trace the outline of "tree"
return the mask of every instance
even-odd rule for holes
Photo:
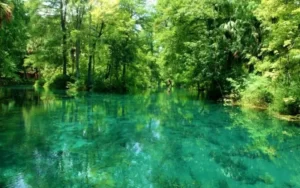
[[[0,22],[6,20],[10,20],[9,24],[2,24],[2,28],[0,30],[0,73],[0,77],[13,79],[16,80],[16,72],[23,69],[23,64],[26,53],[26,45],[28,37],[26,26],[29,19],[26,13],[23,2],[18,0],[13,0],[10,5],[1,2],[0,7]]]
[[[41,68],[46,80],[49,85],[53,86],[57,85],[61,89],[66,89],[67,81],[71,80],[69,76],[67,76],[68,66],[68,52],[70,48],[69,43],[69,35],[67,15],[68,11],[68,1],[60,0],[52,1],[48,1],[34,0],[26,3],[30,12],[31,18],[30,26],[30,30],[31,37],[28,46],[32,52],[26,60],[26,64],[32,65],[35,67]],[[61,71],[58,71],[57,67],[62,67]]]
[[[257,21],[252,13],[256,5],[253,1],[248,2],[242,1],[193,1],[189,0],[173,1],[164,0],[159,2],[158,7],[158,17],[156,23],[156,27],[157,39],[161,50],[160,59],[165,65],[167,70],[165,79],[168,77],[174,80],[177,85],[189,87],[196,87],[200,91],[205,91],[209,97],[215,99],[223,97],[230,89],[229,85],[226,78],[232,77],[236,78],[241,77],[244,73],[243,68],[247,62],[244,59],[247,53],[254,53],[255,49],[258,45],[255,37]]]
[[[299,2],[294,0],[290,1],[281,0],[277,1],[270,0],[270,1],[263,0],[255,12],[257,19],[261,22],[263,34],[262,47],[260,50],[259,58],[254,59],[253,62],[255,64],[256,72],[260,79],[256,79],[249,83],[245,91],[246,94],[249,90],[247,89],[254,85],[259,85],[259,80],[264,79],[268,84],[268,91],[263,95],[259,96],[262,100],[267,99],[272,99],[267,101],[273,110],[286,114],[296,114],[300,113],[300,106],[299,108],[300,100],[299,98],[300,70],[299,64],[300,60],[299,55],[300,49],[299,40],[300,42],[299,33],[300,18],[299,15]]]
[[[70,7],[71,11],[71,15],[72,21],[74,25],[74,30],[71,31],[71,35],[74,35],[75,41],[75,54],[73,54],[73,58],[75,55],[75,57],[76,78],[79,79],[80,77],[80,63],[81,47],[82,39],[81,35],[83,34],[83,30],[84,18],[86,14],[89,10],[87,9],[90,9],[86,0],[73,0],[75,1],[71,1]]]
[[[60,7],[60,21],[62,33],[62,50],[63,68],[63,75],[66,76],[67,74],[67,26],[66,28],[67,20],[66,21],[67,14],[67,10],[68,0],[61,0],[59,1]]]

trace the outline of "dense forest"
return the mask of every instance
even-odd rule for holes
[[[67,89],[71,91],[120,92],[128,92],[150,88],[169,87],[185,88],[194,90],[210,99],[216,100],[221,99],[239,104],[268,109],[275,113],[294,115],[300,114],[300,0],[159,0],[155,1],[145,0],[20,0],[1,0],[0,5],[0,85],[9,85],[35,82],[36,86],[57,89]]]

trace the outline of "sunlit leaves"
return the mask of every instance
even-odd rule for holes
[[[17,1],[11,1],[11,3],[5,3],[1,2],[0,6],[0,26],[1,24],[0,33],[0,44],[1,48],[0,53],[0,77],[8,77],[12,78],[15,77],[14,73],[18,68],[22,68],[22,59],[25,55],[26,51],[26,43],[28,36],[26,27],[26,22],[29,20],[24,7],[23,2]],[[5,24],[1,23],[1,22],[5,20],[10,21],[9,23]],[[13,19],[11,17],[13,14]]]
[[[186,0],[182,1],[159,1],[157,9],[159,16],[156,21],[156,36],[162,50],[160,54],[162,62],[173,71],[167,73],[175,82],[188,87],[198,85],[198,90],[209,91],[214,94],[221,94],[222,90],[226,90],[226,77],[229,76],[244,74],[241,70],[243,58],[248,54],[254,54],[258,48],[259,33],[258,29],[255,25],[256,21],[252,12],[258,4],[254,2],[226,1],[197,1]]]
[[[95,20],[101,20],[105,19],[107,15],[111,15],[115,14],[119,4],[119,0],[112,0],[108,1],[104,0],[90,0],[90,2],[89,3],[92,8],[91,12],[92,16]]]
[[[5,3],[0,2],[0,27],[1,25],[4,20],[9,21],[12,19],[12,6],[9,5]]]

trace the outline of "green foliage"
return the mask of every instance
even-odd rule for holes
[[[260,107],[267,107],[273,100],[273,96],[271,92],[270,91],[270,82],[267,78],[259,76],[256,76],[252,75],[247,81],[245,85],[246,85],[244,90],[242,91],[241,92],[242,97],[241,99],[243,104],[248,105],[254,105]]]
[[[300,56],[300,29],[299,2],[294,0],[289,1],[279,0],[253,0],[249,1],[227,0],[205,0],[201,1],[187,0],[158,0],[156,6],[147,6],[147,0],[97,0],[93,1],[79,0],[68,1],[64,0],[37,0],[27,1],[7,0],[0,3],[0,78],[4,80],[17,80],[16,73],[31,67],[37,69],[42,75],[43,79],[35,84],[40,86],[46,81],[46,86],[73,91],[84,90],[92,90],[102,92],[128,92],[136,90],[168,86],[167,81],[172,79],[172,86],[189,88],[204,93],[209,99],[218,99],[228,97],[246,104],[254,106],[267,107],[273,111],[285,114],[299,114]]]
[[[67,82],[67,94],[71,96],[75,96],[79,94],[79,92],[85,91],[87,90],[85,81],[81,79],[78,79],[80,80],[76,80],[75,82]]]
[[[7,21],[7,22],[11,20],[12,16],[12,7],[8,5],[6,1],[2,2],[0,2],[0,28],[1,26],[3,21]]]
[[[298,54],[300,50],[299,41],[299,32],[300,16],[296,13],[299,8],[296,1],[285,1],[263,0],[254,12],[257,18],[261,23],[264,38],[261,42],[262,46],[258,55],[259,59],[251,56],[249,64],[253,65],[257,74],[256,79],[248,79],[246,89],[242,93],[244,101],[256,105],[263,104],[273,111],[283,114],[295,115],[299,114],[299,98],[300,91],[299,87],[300,81],[300,70]]]
[[[36,88],[40,88],[43,87],[46,83],[47,82],[43,79],[38,79],[40,80],[36,80],[34,84],[35,89]]]
[[[300,90],[299,85],[291,84],[293,85],[288,86],[288,87],[283,85],[277,86],[277,88],[274,93],[275,97],[274,96],[274,101],[270,107],[273,111],[278,112],[282,114],[291,115],[295,115],[300,114],[300,100],[299,96]]]
[[[93,91],[100,92],[113,92],[122,93],[123,91],[122,86],[120,82],[118,84],[117,82],[113,83],[112,83],[108,80],[96,80],[94,84]]]
[[[256,53],[259,44],[257,42],[259,34],[257,21],[252,13],[256,6],[256,2],[220,1],[203,1],[199,2],[188,0],[186,1],[159,1],[158,8],[157,29],[158,34],[159,46],[162,50],[161,54],[162,58],[160,59],[165,66],[167,70],[172,69],[165,74],[171,77],[175,77],[175,82],[186,87],[197,87],[198,90],[206,92],[209,98],[219,99],[229,92],[230,87],[226,78],[237,78],[246,73],[244,64],[246,55]]]
[[[58,76],[54,76],[51,80],[47,82],[46,86],[52,89],[58,89],[62,90],[66,89],[69,82],[74,82],[74,81],[70,76],[60,75],[56,75]]]
[[[28,37],[26,25],[28,21],[28,17],[26,12],[24,8],[23,1],[14,0],[12,1],[6,1],[0,4],[0,77],[7,78],[17,79],[15,72],[22,69],[23,63],[26,53],[26,44]],[[10,22],[1,23],[4,18],[9,18]]]

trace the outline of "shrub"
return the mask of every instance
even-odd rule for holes
[[[299,96],[300,90],[297,84],[292,85],[288,86],[283,86],[281,85],[274,93],[275,96],[274,101],[271,106],[271,110],[272,110],[281,114],[288,115],[295,115],[300,114],[300,98]]]
[[[108,80],[102,80],[98,79],[100,80],[95,80],[93,87],[93,91],[100,92],[114,92],[121,93],[126,92],[126,88],[123,87],[121,82],[111,82],[107,79]]]
[[[74,83],[74,81],[70,76],[62,75],[58,75],[56,76],[52,79],[49,81],[48,86],[49,88],[54,89],[67,89],[67,86],[68,82]]]
[[[44,79],[38,79],[40,80],[36,80],[34,84],[34,87],[39,88],[39,87],[43,87],[46,82]]]
[[[76,91],[86,91],[87,89],[85,82],[86,81],[79,79],[81,80],[77,80],[73,83],[74,82],[69,82],[67,83],[67,87],[69,90]]]
[[[251,76],[249,80],[247,82],[243,91],[241,91],[241,100],[243,104],[248,104],[261,107],[265,107],[272,103],[274,97],[272,93],[271,92],[272,87],[271,86],[271,81],[267,78],[259,76]]]

